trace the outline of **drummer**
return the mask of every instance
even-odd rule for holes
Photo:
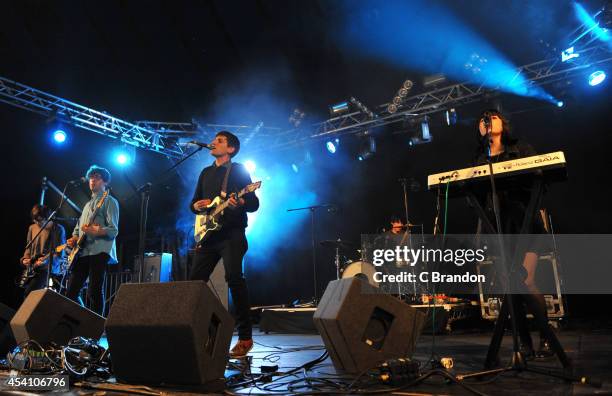
[[[386,248],[391,249],[395,249],[395,246],[403,246],[408,245],[409,241],[409,230],[407,226],[399,215],[393,213],[389,220],[390,225],[390,229],[385,232],[385,242]],[[401,267],[409,265],[409,263],[404,261],[400,261],[396,262],[396,267]]]

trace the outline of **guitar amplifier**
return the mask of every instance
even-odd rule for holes
[[[142,278],[143,282],[151,283],[152,282],[168,282],[171,280],[172,266],[172,254],[168,253],[145,253],[143,273]],[[137,274],[140,268],[140,260],[138,256],[135,256],[134,261],[134,269]]]

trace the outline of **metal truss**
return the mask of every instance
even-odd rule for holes
[[[124,143],[159,153],[172,158],[181,158],[184,153],[183,148],[179,146],[175,137],[167,136],[163,133],[116,118],[106,113],[94,110],[8,79],[0,77],[0,101],[41,115],[49,118],[54,117],[61,121],[83,129],[98,133],[111,138],[119,140]]]
[[[150,150],[174,158],[181,158],[184,154],[184,145],[179,142],[179,138],[190,137],[194,139],[211,139],[218,130],[228,129],[237,134],[246,150],[251,152],[296,147],[317,140],[359,133],[371,129],[442,111],[480,100],[485,94],[499,91],[501,86],[493,87],[486,83],[478,84],[467,82],[449,85],[405,98],[395,113],[388,113],[388,103],[378,106],[369,114],[360,111],[334,117],[317,124],[287,130],[266,126],[261,122],[254,126],[248,125],[207,124],[172,122],[146,121],[128,122],[109,115],[74,103],[8,79],[0,77],[0,101],[49,117],[56,117],[75,126],[104,135],[143,149]],[[572,78],[588,68],[612,61],[612,47],[604,42],[576,51],[579,56],[567,62],[561,62],[559,56],[519,67],[508,83],[518,78],[529,81],[530,86],[541,86]]]
[[[406,98],[395,113],[388,113],[388,102],[377,107],[373,119],[362,112],[354,112],[329,119],[321,123],[314,125],[314,131],[309,134],[302,130],[295,130],[291,133],[287,132],[283,135],[283,139],[269,142],[262,142],[268,147],[290,147],[302,144],[309,140],[326,139],[347,134],[353,134],[377,127],[404,121],[404,120],[446,110],[480,100],[485,94],[498,91],[500,87],[490,87],[486,82],[479,84],[466,82],[450,85],[414,95]],[[519,77],[529,81],[530,86],[542,86],[574,77],[584,70],[600,64],[612,62],[612,47],[603,42],[578,51],[579,56],[568,62],[561,62],[560,56],[518,67],[515,74],[508,82]]]

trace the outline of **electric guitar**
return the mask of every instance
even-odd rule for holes
[[[67,264],[69,271],[72,267],[73,263],[76,259],[86,241],[87,237],[86,233],[83,232],[78,239],[68,256],[67,260]],[[87,223],[88,227],[91,226],[101,207],[104,203],[109,193],[108,189],[104,191],[104,192],[101,198],[96,205],[95,209]]]
[[[229,199],[224,200],[218,196],[203,210],[204,213],[196,215],[194,237],[198,245],[204,242],[214,231],[218,231],[222,226],[221,218],[225,209],[229,206]],[[244,194],[250,193],[261,187],[261,181],[249,184],[236,194],[231,194],[237,199],[241,198]]]
[[[15,284],[17,287],[24,288],[27,284],[35,275],[35,268],[41,265],[44,265],[49,256],[48,252],[47,254],[39,254],[35,255],[30,258],[30,262],[27,266],[23,271],[22,274],[15,278]]]
[[[24,288],[27,284],[35,275],[35,269],[42,265],[46,265],[46,263],[49,258],[50,254],[46,253],[47,254],[39,254],[35,255],[30,258],[30,262],[27,266],[23,271],[22,274],[15,278],[15,284],[17,287]],[[60,253],[64,249],[66,245],[65,244],[59,246],[55,248],[56,253]]]

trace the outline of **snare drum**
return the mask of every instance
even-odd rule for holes
[[[372,286],[377,287],[379,286],[377,282],[374,281],[374,273],[377,272],[375,267],[373,264],[363,261],[358,261],[347,264],[343,269],[342,274],[342,279],[354,277],[359,277],[363,279],[368,281]]]

